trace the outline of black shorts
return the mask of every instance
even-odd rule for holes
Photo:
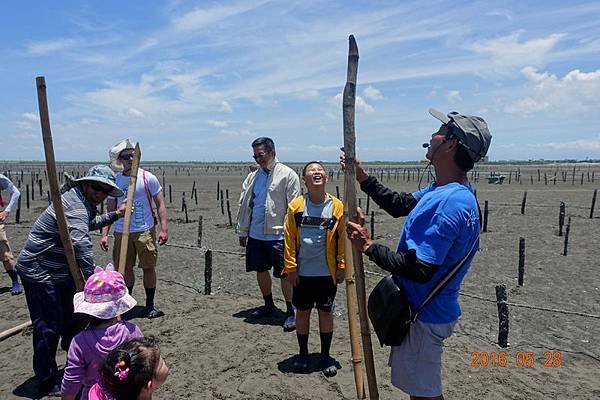
[[[292,304],[299,310],[309,310],[314,307],[325,312],[331,312],[334,302],[337,290],[337,286],[334,282],[331,276],[325,276],[309,277],[299,276],[299,283],[295,288],[294,286]]]
[[[283,262],[284,240],[259,240],[248,237],[246,247],[246,272],[264,272],[273,269],[273,276],[277,278],[281,278],[283,269]]]

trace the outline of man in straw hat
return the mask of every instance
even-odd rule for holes
[[[76,291],[75,283],[70,273],[65,253],[60,237],[54,208],[51,204],[36,220],[29,234],[28,239],[17,259],[16,268],[21,278],[33,327],[33,369],[39,385],[40,395],[51,393],[60,393],[60,384],[57,364],[55,359],[58,342],[62,336],[61,347],[66,351],[77,329],[73,313],[73,297]],[[84,277],[88,278],[94,271],[93,253],[90,232],[116,221],[124,215],[125,207],[97,216],[96,206],[105,200],[108,195],[118,196],[123,194],[116,184],[114,174],[109,167],[101,165],[92,166],[85,177],[76,180],[66,174],[66,181],[62,188],[62,202],[77,263]]]
[[[431,108],[429,113],[443,124],[423,146],[427,148],[426,157],[435,170],[435,182],[413,193],[397,193],[381,185],[374,176],[369,176],[360,163],[356,163],[356,176],[362,190],[393,217],[407,216],[396,252],[381,244],[374,243],[364,225],[364,216],[359,208],[355,221],[347,224],[348,235],[354,244],[380,267],[392,273],[394,281],[406,294],[413,311],[417,309],[435,286],[457,265],[464,260],[459,270],[437,294],[418,314],[417,320],[411,326],[408,334],[399,346],[392,346],[389,362],[392,384],[411,396],[411,399],[442,399],[441,360],[444,339],[450,336],[461,313],[458,298],[460,285],[470,266],[479,244],[480,221],[477,202],[466,173],[473,168],[475,163],[486,156],[492,137],[483,118],[452,112],[446,115]]]
[[[23,292],[19,283],[17,274],[14,268],[15,264],[15,259],[11,250],[4,228],[4,222],[15,206],[20,196],[20,192],[14,185],[9,178],[2,174],[0,174],[0,191],[3,190],[7,191],[10,195],[9,201],[4,210],[0,211],[0,258],[8,275],[11,279],[12,283],[11,290],[11,295],[17,295]],[[0,197],[0,207],[4,206],[1,195]]]
[[[129,237],[125,267],[125,281],[131,295],[135,280],[133,267],[138,257],[138,265],[142,270],[146,298],[145,311],[147,318],[156,318],[165,314],[156,307],[154,302],[157,282],[156,267],[158,254],[157,243],[163,246],[168,240],[168,218],[162,188],[156,176],[139,167],[133,201],[133,212],[129,229]],[[116,173],[116,182],[123,192],[121,196],[109,197],[106,209],[111,210],[126,202],[128,188],[134,153],[134,144],[128,139],[124,139],[111,148],[109,152],[111,168],[121,171]],[[115,225],[115,244],[113,248],[113,263],[119,266],[120,246],[124,222],[120,219]],[[109,248],[109,225],[102,230],[101,247],[106,252]],[[160,229],[157,237],[156,230],[157,218],[153,203],[158,211],[158,219],[160,223]]]

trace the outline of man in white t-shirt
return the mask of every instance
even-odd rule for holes
[[[137,177],[130,227],[125,272],[125,281],[130,293],[132,292],[135,280],[133,269],[137,257],[139,260],[138,266],[143,270],[143,281],[146,297],[146,317],[151,318],[156,318],[165,314],[154,305],[157,277],[155,268],[157,261],[157,244],[162,245],[168,241],[168,218],[162,188],[156,176],[149,172],[139,167]],[[134,146],[129,139],[124,139],[111,148],[109,152],[112,168],[123,171],[116,173],[116,183],[125,194],[119,198],[109,197],[107,201],[107,210],[111,211],[127,200],[127,195],[134,150]],[[119,265],[120,247],[124,223],[122,219],[115,222],[115,244],[113,248],[113,260],[115,265]],[[108,251],[109,247],[109,232],[110,226],[103,228],[100,245],[103,250]],[[159,222],[161,226],[157,237],[155,225]],[[154,210],[153,202],[158,212]]]
[[[0,191],[6,191],[9,193],[10,197],[9,201],[4,210],[0,211],[0,258],[8,275],[10,276],[12,282],[11,293],[13,296],[22,293],[22,289],[19,283],[17,274],[15,270],[15,258],[11,250],[4,228],[4,222],[16,205],[20,195],[19,191],[10,180],[9,178],[2,174],[0,174]],[[0,207],[3,207],[2,199],[0,194]]]

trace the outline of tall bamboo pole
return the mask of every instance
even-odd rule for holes
[[[345,271],[346,295],[349,331],[351,342],[352,363],[356,390],[358,399],[365,399],[364,383],[364,379],[362,367],[362,359],[360,345],[360,334],[357,316],[358,313],[356,301],[356,290],[352,254],[352,244],[347,236],[345,239],[345,257],[346,267]]]
[[[60,237],[64,250],[70,272],[74,280],[77,291],[82,291],[84,287],[84,282],[82,273],[77,264],[74,253],[73,245],[68,230],[61,197],[59,190],[50,125],[45,80],[44,76],[38,76],[36,80],[39,111],[46,163],[49,184],[53,207],[55,212]]]
[[[141,151],[138,143],[137,142],[134,151],[134,156],[131,169],[129,176],[129,180],[125,212],[123,229],[120,246],[118,270],[123,276],[125,273],[126,261],[131,218],[131,214],[135,192],[139,163],[141,156]]]
[[[343,108],[344,150],[346,159],[344,179],[345,188],[344,199],[345,219],[346,223],[350,215],[355,215],[357,207],[355,180],[355,145],[356,141],[355,132],[355,98],[359,52],[354,36],[350,34],[349,41],[347,76],[347,81],[344,88],[343,97]],[[355,272],[356,292],[358,301],[360,325],[369,393],[369,399],[379,399],[375,373],[369,321],[367,316],[365,282],[362,255],[356,247],[351,245],[346,247],[346,255],[351,252],[351,257],[346,257],[346,261],[353,267]]]

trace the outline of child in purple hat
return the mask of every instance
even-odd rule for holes
[[[86,282],[83,292],[76,293],[73,300],[75,312],[90,315],[92,318],[86,329],[74,337],[69,348],[62,384],[62,400],[74,400],[83,385],[81,400],[87,400],[89,390],[99,379],[99,368],[102,364],[106,355],[121,344],[129,340],[143,337],[142,333],[136,325],[126,321],[119,320],[118,316],[132,309],[137,303],[135,299],[129,295],[122,275],[114,269],[110,263],[105,270],[100,267],[96,267],[94,273]]]

